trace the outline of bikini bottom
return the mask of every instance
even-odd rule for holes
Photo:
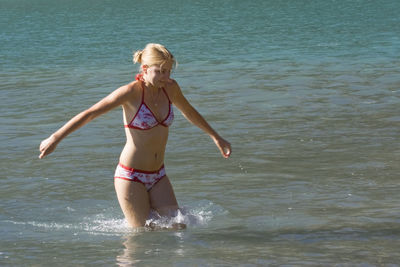
[[[115,171],[114,178],[115,179],[121,179],[140,183],[144,185],[148,192],[156,183],[157,183],[164,177],[166,176],[166,173],[164,165],[161,166],[159,170],[155,171],[145,171],[131,168],[123,165],[124,164],[119,163]]]

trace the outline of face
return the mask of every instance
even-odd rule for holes
[[[170,75],[172,67],[172,64],[168,63],[161,66],[154,65],[152,66],[143,66],[144,74],[144,80],[154,86],[159,87],[164,85],[170,79]]]

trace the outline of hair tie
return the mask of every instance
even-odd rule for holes
[[[135,80],[139,81],[143,81],[143,74],[141,73],[137,74],[136,73]]]

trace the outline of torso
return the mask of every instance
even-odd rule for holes
[[[163,165],[165,150],[168,138],[169,126],[173,118],[173,112],[171,119],[172,106],[169,100],[168,93],[168,89],[159,89],[159,94],[154,103],[154,99],[150,99],[150,94],[145,92],[140,81],[136,81],[131,84],[133,92],[132,99],[126,102],[123,106],[123,119],[127,140],[120,157],[120,161],[123,165],[142,170],[150,171],[157,170]],[[145,116],[136,116],[140,109],[144,115],[150,111],[156,121],[155,123],[151,118],[146,120]],[[144,121],[145,125],[142,127],[136,123]],[[135,119],[135,124],[132,125],[133,119]],[[130,124],[135,127],[129,127]],[[143,101],[146,107],[144,108]]]

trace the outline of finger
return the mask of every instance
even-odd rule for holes
[[[43,149],[42,151],[41,149],[41,154],[39,156],[40,159],[44,158],[48,153],[49,152],[45,149]]]
[[[229,157],[231,153],[231,149],[229,148],[227,148],[221,152],[224,152],[222,153],[225,158],[229,158]]]
[[[44,151],[46,148],[46,144],[44,144],[43,142],[40,144],[39,151],[43,152],[41,151]]]

